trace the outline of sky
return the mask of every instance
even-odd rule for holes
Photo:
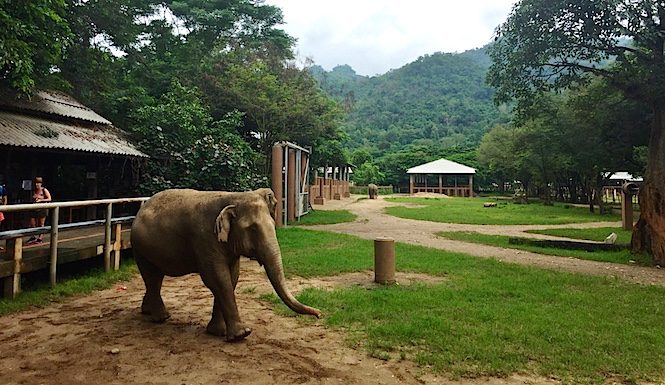
[[[492,40],[494,29],[505,20],[516,0],[314,0],[265,0],[266,4],[278,6],[284,13],[285,24],[280,27],[298,40],[296,50],[301,61],[308,57],[328,71],[337,65],[349,64],[359,75],[375,76],[403,66],[426,54],[438,52],[459,52],[483,46]]]

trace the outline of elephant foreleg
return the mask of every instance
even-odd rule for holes
[[[251,329],[247,327],[241,322],[235,298],[234,289],[237,282],[237,273],[234,277],[232,266],[227,266],[219,271],[202,273],[201,276],[207,287],[212,291],[214,298],[213,315],[206,329],[209,333],[220,336],[224,335],[227,341],[237,341],[245,338],[251,333]]]

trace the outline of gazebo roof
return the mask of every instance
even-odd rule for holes
[[[414,167],[407,170],[407,174],[445,174],[468,175],[476,174],[476,169],[463,165],[443,158],[438,160],[437,160]]]

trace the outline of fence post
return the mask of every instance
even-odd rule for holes
[[[58,239],[59,211],[59,207],[54,207],[51,211],[51,222],[50,245],[50,281],[51,287],[54,287],[56,284],[57,262],[58,258]]]
[[[120,265],[120,255],[122,244],[122,224],[118,223],[119,224],[114,225],[114,229],[115,239],[113,248],[114,254],[114,270],[118,272]]]
[[[20,275],[22,260],[22,237],[7,240],[6,245],[7,254],[13,257],[14,264],[13,275],[4,279],[4,298],[9,298],[14,299],[21,291],[21,279]]]
[[[111,235],[112,203],[108,203],[106,208],[105,227],[104,257],[104,264],[105,272],[111,272]]]

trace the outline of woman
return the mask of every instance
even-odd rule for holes
[[[51,194],[43,185],[43,181],[42,177],[36,177],[34,181],[34,187],[32,197],[32,203],[38,203],[51,202]],[[31,212],[30,227],[43,227],[45,224],[48,209],[38,209]],[[37,237],[33,236],[25,243],[27,245],[43,243],[43,234],[39,234]]]

